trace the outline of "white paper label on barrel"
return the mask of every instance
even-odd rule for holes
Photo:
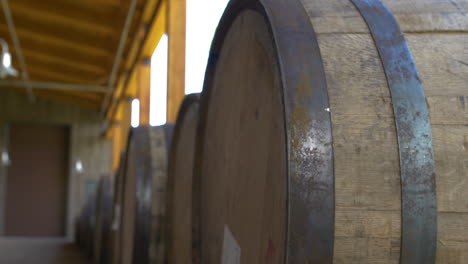
[[[222,253],[222,264],[240,264],[241,249],[238,244],[235,238],[231,232],[227,225],[225,225],[224,232],[223,250]]]
[[[114,231],[116,231],[120,229],[120,221],[121,215],[120,217],[121,212],[121,209],[119,204],[116,204],[114,208],[114,215],[113,222],[111,228]]]

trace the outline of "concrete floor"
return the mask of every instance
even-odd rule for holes
[[[74,245],[62,239],[40,239],[32,238],[34,239],[24,238],[0,238],[0,264],[87,264],[89,263],[81,253],[79,249]]]

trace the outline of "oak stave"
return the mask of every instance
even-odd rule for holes
[[[94,241],[93,242],[94,250],[93,259],[93,263],[98,264],[110,264],[111,258],[111,226],[112,216],[113,186],[111,178],[107,176],[103,176],[98,185],[96,196],[96,206],[95,225],[93,237]]]
[[[201,257],[195,263],[218,263],[227,254],[223,246],[228,240],[233,256],[239,246],[241,263],[329,263],[319,261],[325,259],[338,263],[400,263],[402,238],[408,232],[402,233],[402,191],[398,137],[392,96],[382,60],[367,24],[351,0],[312,0],[294,1],[264,0],[260,1],[233,1],[224,15],[213,44],[200,106],[200,123],[197,139],[194,186],[200,186],[200,196],[195,199],[201,211],[199,219],[200,229],[200,250]],[[434,156],[437,205],[437,217],[435,263],[468,263],[468,193],[463,191],[468,183],[468,109],[466,105],[468,91],[466,83],[468,54],[468,1],[388,0],[384,2],[396,18],[412,53],[424,90],[429,113]],[[296,188],[298,179],[313,178],[322,164],[300,162],[315,155],[314,148],[299,148],[320,143],[332,138],[332,157],[333,185],[316,186],[325,190],[331,187],[333,192],[333,219],[324,223],[332,238],[323,249],[306,243],[313,232],[308,217],[315,217],[308,211],[298,211],[294,208],[306,208],[310,201],[320,203],[320,197],[311,197],[313,188]],[[312,130],[306,120],[317,118],[313,107],[330,114],[331,134],[325,137],[321,134],[324,130]],[[321,58],[306,63],[301,60],[311,54],[295,54],[294,50],[314,43],[302,43],[311,39],[309,32],[314,33]],[[322,67],[327,95],[324,101],[311,101],[319,90],[316,75],[308,74],[309,66],[318,73]],[[294,40],[288,49],[281,49],[282,41],[289,36]],[[293,16],[291,27],[282,23],[281,16]],[[298,11],[291,7],[299,3],[303,12],[287,14]],[[286,73],[298,74],[299,78],[291,81]],[[308,24],[298,22],[303,15],[307,17]],[[290,87],[295,80],[298,86]],[[293,230],[305,230],[302,234]],[[320,109],[316,104],[326,105]]]
[[[123,194],[121,208],[122,213],[120,227],[118,231],[119,235],[120,263],[160,263],[164,257],[163,227],[165,219],[165,195],[167,160],[168,151],[172,138],[173,124],[157,127],[140,127],[132,129],[129,138],[122,187]]]
[[[192,234],[193,230],[192,219],[192,214],[197,214],[197,211],[192,210],[192,195],[197,192],[193,188],[192,180],[193,174],[193,165],[195,150],[195,142],[198,120],[199,94],[189,94],[184,100],[181,105],[174,130],[174,135],[171,147],[168,171],[167,200],[168,198],[167,209],[166,241],[167,263],[178,264],[192,263]]]

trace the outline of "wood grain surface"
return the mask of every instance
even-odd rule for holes
[[[266,17],[252,10],[239,12],[232,25],[222,25],[228,32],[217,58],[216,68],[209,81],[206,112],[202,113],[204,121],[197,143],[197,165],[201,186],[201,250],[203,263],[218,263],[222,260],[224,232],[229,229],[240,248],[240,263],[284,263],[286,242],[288,235],[286,228],[288,209],[288,155],[286,146],[291,143],[285,130],[287,126],[283,104],[282,77],[274,41]],[[381,59],[366,24],[350,0],[301,0],[312,26],[316,32],[325,71],[332,120],[335,182],[335,234],[333,260],[334,264],[399,263],[401,240],[401,192],[399,152],[392,101]],[[384,2],[396,17],[412,52],[426,94],[433,137],[436,171],[438,222],[437,264],[466,264],[468,260],[468,172],[468,0],[411,0],[385,0]],[[305,87],[310,93],[315,87]]]

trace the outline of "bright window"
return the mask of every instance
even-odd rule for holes
[[[186,45],[186,94],[202,92],[204,77],[211,43],[216,29],[220,19],[229,0],[187,0]]]
[[[134,127],[134,128],[139,126],[140,108],[140,103],[139,99],[133,99],[131,107],[131,126]]]
[[[162,125],[166,123],[167,108],[167,73],[168,51],[168,39],[167,35],[163,35],[159,43],[152,56],[151,61],[151,78],[150,82],[151,87],[150,96],[150,125],[155,126]]]

